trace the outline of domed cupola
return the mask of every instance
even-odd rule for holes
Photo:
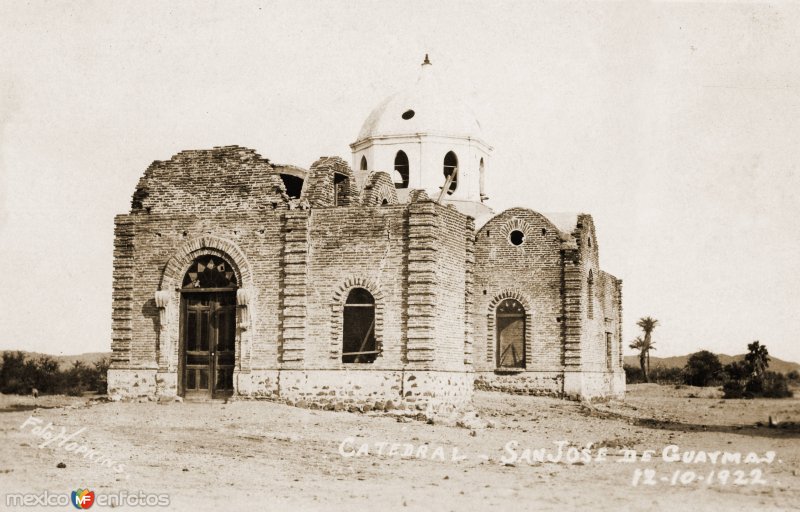
[[[435,74],[432,65],[426,54],[417,82],[409,88],[388,97],[373,110],[364,123],[355,142],[351,146],[354,168],[362,181],[370,172],[383,171],[391,174],[401,202],[406,196],[409,189],[425,189],[432,198],[438,197],[450,177],[444,202],[452,203],[461,211],[477,218],[490,211],[488,207],[482,204],[486,197],[484,193],[484,177],[492,148],[483,141],[480,124],[471,109],[462,101],[454,96],[447,86]]]

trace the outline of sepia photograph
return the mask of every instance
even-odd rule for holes
[[[365,1],[0,1],[0,260],[7,270],[0,300],[0,510],[55,510],[526,511],[800,511],[800,3],[784,1]]]

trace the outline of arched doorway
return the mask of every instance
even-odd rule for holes
[[[497,368],[525,368],[525,335],[526,323],[525,310],[522,304],[514,299],[509,298],[502,301],[496,309],[496,316]]]
[[[233,372],[235,365],[236,315],[236,291],[238,287],[236,275],[230,263],[221,257],[213,255],[203,255],[193,261],[183,280],[181,291],[181,329],[180,336],[181,388],[186,398],[213,398],[230,396],[233,392]]]

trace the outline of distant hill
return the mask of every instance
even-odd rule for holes
[[[75,355],[61,355],[43,354],[34,352],[20,351],[25,355],[26,359],[34,359],[43,355],[47,355],[58,361],[62,370],[66,369],[73,365],[74,362],[79,360],[90,366],[103,358],[110,358],[112,352],[93,352]],[[5,352],[18,352],[13,350],[7,351],[0,351],[0,355]]]
[[[667,368],[677,367],[678,368],[683,368],[691,354],[686,355],[667,357],[656,357],[651,354],[650,361],[650,367],[661,366]],[[800,364],[793,362],[784,361],[770,355],[769,370],[785,374],[793,370],[800,371]],[[716,354],[723,366],[735,361],[739,361],[744,360],[745,354],[732,356],[724,354]],[[638,356],[634,355],[624,356],[624,363],[630,365],[638,367],[639,363]]]

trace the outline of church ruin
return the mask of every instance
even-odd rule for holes
[[[308,168],[274,164],[251,149],[232,146],[181,152],[166,161],[155,161],[145,172],[134,192],[130,212],[115,218],[112,365],[109,374],[109,394],[114,398],[144,396],[178,396],[201,399],[236,396],[272,399],[322,408],[459,407],[469,403],[474,388],[586,398],[623,395],[621,280],[600,270],[597,239],[591,215],[547,215],[519,207],[495,214],[488,205],[484,185],[493,149],[483,140],[479,123],[467,108],[437,83],[427,56],[418,83],[375,107],[351,147],[353,167],[338,157],[322,157]]]

